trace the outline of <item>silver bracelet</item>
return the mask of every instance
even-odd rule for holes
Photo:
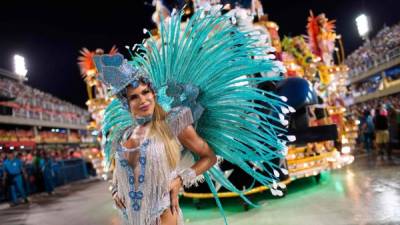
[[[196,177],[196,172],[192,168],[188,168],[186,169],[185,169],[180,172],[179,172],[178,176],[181,178],[183,186],[188,187],[190,187],[193,183]]]
[[[117,194],[117,188],[112,188],[111,193],[112,197],[116,192]]]
[[[121,148],[122,146],[122,151],[125,152],[134,152],[140,150],[141,146],[140,144],[138,147],[132,148],[127,148],[122,145]]]
[[[116,184],[112,183],[111,182],[109,189],[112,195],[114,195],[118,190],[118,186]]]

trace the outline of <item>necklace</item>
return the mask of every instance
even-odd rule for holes
[[[146,123],[151,121],[153,116],[152,113],[151,115],[140,117],[134,117],[134,118],[138,124],[138,125],[142,125]]]

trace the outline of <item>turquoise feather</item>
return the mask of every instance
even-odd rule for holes
[[[149,76],[157,90],[171,81],[180,84],[190,84],[199,88],[200,92],[196,101],[205,109],[202,115],[196,123],[196,130],[209,144],[216,154],[236,165],[263,185],[270,186],[277,178],[269,171],[280,167],[272,162],[275,158],[283,158],[285,136],[278,136],[287,132],[280,124],[281,107],[288,107],[282,100],[280,96],[256,88],[257,84],[268,81],[277,81],[281,79],[279,76],[282,66],[268,59],[268,48],[255,46],[256,38],[252,37],[249,32],[242,32],[230,23],[229,18],[225,16],[203,15],[199,10],[190,19],[183,30],[181,30],[183,12],[176,13],[160,25],[160,37],[158,41],[152,36],[139,47],[139,51],[131,63],[141,67]],[[104,143],[105,151],[110,159],[113,151],[113,144],[120,140],[125,129],[134,124],[131,117],[118,100],[113,100],[105,111],[102,131],[107,139]],[[223,209],[212,180],[219,183],[228,190],[238,193],[246,202],[253,205],[246,197],[243,192],[239,190],[226,178],[218,167],[214,167],[204,174],[206,181],[227,224]],[[277,76],[254,78],[247,75],[275,71]],[[268,107],[268,114],[256,109]],[[255,171],[249,162],[257,165],[260,170]]]
[[[102,129],[103,141],[102,146],[103,144],[103,149],[106,167],[110,167],[112,161],[116,146],[121,139],[124,131],[130,127],[134,126],[134,122],[129,112],[122,107],[122,103],[117,99],[113,99],[115,100],[111,101],[104,111]]]
[[[287,107],[280,97],[268,92],[255,88],[257,84],[267,81],[278,81],[280,76],[260,78],[242,77],[248,75],[263,72],[275,71],[279,72],[281,67],[277,63],[267,59],[267,48],[254,46],[257,40],[250,37],[249,33],[240,32],[237,28],[229,23],[229,18],[224,16],[218,17],[211,15],[202,16],[200,11],[195,13],[187,23],[185,28],[181,31],[181,20],[182,12],[171,16],[168,23],[161,23],[159,42],[152,37],[146,41],[146,45],[140,46],[141,53],[137,55],[136,62],[148,73],[156,88],[166,85],[169,80],[179,83],[195,85],[201,90],[197,100],[205,109],[204,113],[196,123],[196,130],[206,140],[216,153],[228,161],[238,166],[251,176],[264,185],[269,185],[277,179],[269,172],[268,168],[279,169],[279,166],[272,163],[273,159],[285,157],[281,153],[284,147],[281,139],[278,135],[287,131],[279,125],[281,119],[276,116],[281,112],[279,107]],[[222,214],[224,214],[214,186],[211,181],[211,177],[229,190],[238,193],[243,199],[251,204],[241,191],[234,187],[218,168],[212,168],[205,175],[206,180],[215,197]],[[266,114],[255,109],[265,107],[267,105],[272,114]],[[262,168],[261,172],[255,171],[247,162],[252,162]],[[247,81],[248,85],[237,86]],[[277,124],[271,124],[266,121],[273,121]]]

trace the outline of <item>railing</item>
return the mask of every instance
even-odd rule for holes
[[[86,120],[89,115],[87,111],[71,104],[60,100],[47,94],[44,94],[36,89],[32,88],[27,85],[6,79],[0,77],[0,85],[2,94],[6,96],[16,98],[11,102],[1,102],[0,104],[6,106],[11,107],[14,117],[52,122],[85,126],[87,124]],[[72,113],[74,117],[69,117]]]
[[[66,118],[60,115],[50,115],[46,113],[40,112],[33,112],[28,110],[18,109],[13,108],[12,111],[12,115],[13,117],[31,119],[40,120],[45,121],[62,123],[69,124],[82,125],[86,125],[87,123],[84,118]]]
[[[88,173],[85,160],[79,159],[71,159],[69,160],[62,160],[54,163],[53,168],[54,173],[53,182],[55,186],[59,186],[67,184],[75,181],[82,180],[88,178]],[[29,194],[37,193],[39,190],[36,182],[34,181],[37,179],[34,166],[31,164],[27,164],[25,169],[29,177],[35,179],[29,179],[25,182],[24,186],[26,190],[25,191]],[[6,191],[3,186],[0,190],[0,202],[5,201],[7,196],[5,196]],[[4,179],[3,178],[3,170],[0,166],[0,180]]]
[[[358,67],[354,68],[350,68],[349,75],[350,78],[356,77],[361,75],[361,74],[366,72],[383,64],[389,62],[394,59],[400,56],[400,47],[397,47],[391,50],[382,57],[379,58],[375,60],[369,60],[365,65]]]
[[[355,96],[354,95],[354,100],[353,102],[354,104],[363,102],[374,99],[379,98],[397,93],[399,92],[400,88],[400,80],[396,80],[398,81],[393,81],[384,85],[384,87],[382,90],[378,89],[375,90],[375,91],[367,93],[362,93],[361,95]]]

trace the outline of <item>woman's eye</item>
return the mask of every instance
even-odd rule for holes
[[[137,95],[132,95],[134,96],[130,96],[129,99],[129,100],[133,100],[137,99]]]
[[[149,91],[151,90],[144,90],[143,93],[145,95],[151,92]]]

